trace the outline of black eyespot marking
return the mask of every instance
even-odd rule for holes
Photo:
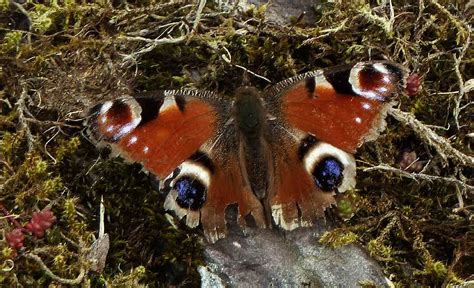
[[[321,160],[314,169],[312,174],[316,185],[324,191],[331,191],[337,188],[341,183],[343,179],[343,172],[344,168],[342,163],[334,157],[328,157]]]
[[[310,97],[313,97],[314,95],[315,90],[316,86],[316,78],[315,76],[311,76],[311,77],[306,79],[305,86],[308,92]]]
[[[148,98],[136,98],[136,100],[139,104],[142,110],[141,115],[141,121],[139,125],[142,125],[151,121],[157,118],[159,114],[161,107],[162,106],[164,102],[164,98],[150,98],[146,97]]]
[[[351,83],[349,81],[350,74],[352,69],[353,69],[353,65],[347,66],[349,65],[345,65],[340,67],[336,70],[331,70],[327,71],[324,75],[326,79],[333,87],[337,93],[342,94],[356,95],[357,94],[353,91]]]
[[[167,177],[162,183],[162,187],[160,191],[161,193],[166,194],[172,189],[173,189],[172,185],[172,181],[177,177],[178,177],[181,171],[182,170],[178,167],[172,172],[171,176]]]
[[[396,75],[397,81],[398,82],[404,82],[402,81],[404,78],[404,74],[403,70],[399,66],[389,63],[385,63],[384,65],[390,73]],[[400,83],[401,85],[404,83]]]
[[[182,112],[184,112],[185,111],[186,101],[185,97],[182,95],[178,94],[174,96],[174,98],[179,110]]]
[[[311,135],[307,135],[302,141],[298,149],[298,159],[302,161],[309,150],[311,148],[315,145],[316,145],[318,141],[315,137]]]
[[[101,108],[104,104],[102,103],[98,104],[97,104],[92,107],[89,111],[89,115],[95,120],[100,112]]]
[[[191,155],[189,159],[195,162],[199,163],[208,169],[211,174],[214,174],[215,172],[215,167],[212,161],[205,152],[197,151],[192,155]]]
[[[206,200],[206,189],[204,185],[198,180],[192,178],[188,176],[184,176],[176,181],[174,185],[173,189],[177,191],[177,195],[176,202],[181,208],[195,210],[202,208]]]

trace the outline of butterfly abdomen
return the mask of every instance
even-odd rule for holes
[[[268,148],[263,135],[266,128],[266,111],[263,105],[259,92],[253,87],[244,87],[237,90],[235,94],[234,109],[234,117],[239,134],[240,145],[241,165],[241,169],[245,171],[252,190],[257,197],[262,200],[266,195],[269,161]]]

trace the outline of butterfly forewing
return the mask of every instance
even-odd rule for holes
[[[397,64],[389,62],[363,62],[353,65],[345,65],[325,70],[320,70],[291,78],[276,85],[270,90],[266,99],[270,105],[272,114],[278,115],[283,122],[303,131],[314,135],[318,140],[326,142],[347,152],[352,153],[365,141],[374,139],[384,126],[384,118],[387,108],[392,105],[393,96],[404,87],[407,74],[406,69]]]

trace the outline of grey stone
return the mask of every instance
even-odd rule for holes
[[[296,19],[303,13],[305,14],[301,21],[301,22],[306,23],[314,23],[316,19],[314,12],[314,7],[322,2],[321,1],[309,0],[270,0],[272,1],[264,0],[248,0],[247,2],[254,5],[258,6],[266,4],[267,6],[265,13],[266,20],[274,23],[282,25],[291,23],[291,18]]]
[[[266,287],[270,286],[277,287],[299,286],[312,287],[360,287],[360,282],[371,282],[379,287],[388,287],[386,279],[377,263],[369,257],[361,247],[353,244],[333,249],[319,243],[318,240],[327,228],[323,221],[313,228],[301,228],[286,233],[273,229],[248,229],[246,235],[232,232],[228,237],[206,247],[205,254],[207,265],[205,273],[201,273],[203,287],[223,287],[210,285],[209,276],[220,281],[221,285],[233,287],[251,286]]]

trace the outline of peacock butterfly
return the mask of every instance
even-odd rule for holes
[[[406,86],[407,69],[387,60],[346,65],[310,72],[287,79],[261,92],[251,86],[237,89],[232,99],[208,91],[190,90],[174,90],[151,92],[101,103],[91,109],[88,121],[91,135],[98,144],[105,144],[128,161],[141,163],[145,169],[162,180],[162,189],[168,191],[164,205],[167,210],[171,210],[190,227],[202,226],[207,239],[212,242],[224,237],[227,233],[225,212],[230,204],[238,204],[238,224],[243,228],[251,225],[262,227],[276,226],[288,230],[304,226],[311,226],[318,217],[324,217],[324,210],[335,203],[335,195],[355,187],[356,166],[353,154],[362,143],[376,138],[385,125],[384,117],[395,95]]]

